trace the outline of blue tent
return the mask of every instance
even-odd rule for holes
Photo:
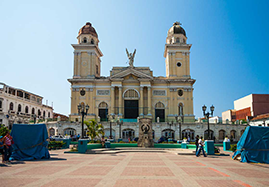
[[[47,148],[48,142],[46,141],[48,138],[48,134],[47,129],[45,124],[36,124],[32,125],[26,124],[13,124],[11,135],[13,138],[14,143],[13,146],[13,152],[11,156],[13,159],[18,160],[25,160],[23,161],[38,159],[46,158],[47,159],[51,157]]]
[[[265,163],[269,164],[269,127],[252,126],[248,126],[237,144],[237,151],[234,153],[233,158],[237,157],[237,156],[241,155],[241,162],[250,162],[261,163]]]

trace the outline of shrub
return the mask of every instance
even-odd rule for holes
[[[126,143],[124,141],[120,141],[119,143]]]
[[[10,130],[8,128],[3,125],[0,125],[0,136],[5,136],[8,130],[9,132]]]
[[[130,143],[138,143],[135,141],[130,141]]]
[[[233,151],[234,153],[237,149],[237,144],[232,144],[229,150]]]
[[[48,145],[48,148],[49,150],[54,149],[60,149],[67,143],[65,143],[62,141],[50,141]]]
[[[72,147],[70,151],[73,152],[78,152],[78,151],[77,147]]]

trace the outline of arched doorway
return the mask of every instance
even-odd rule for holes
[[[157,123],[157,117],[159,117],[160,122],[165,122],[165,106],[162,102],[158,102],[157,104],[156,102],[155,109],[155,120]]]
[[[127,128],[129,129],[124,129],[122,132],[122,138],[124,141],[128,141],[128,139],[133,140],[134,137],[135,139],[135,131],[132,129]]]
[[[69,136],[73,135],[71,136],[76,135],[76,130],[72,128],[66,128],[64,131],[64,135],[71,135]]]
[[[164,129],[162,132],[162,136],[167,138],[171,138],[174,139],[175,137],[175,131],[171,129]]]
[[[101,121],[107,121],[108,110],[108,106],[106,102],[101,102],[98,107],[99,112],[98,116],[99,116]]]
[[[230,133],[230,139],[231,141],[235,141],[236,139],[236,131],[235,130],[231,130]]]
[[[182,131],[182,137],[184,138],[188,138],[188,135],[190,137],[191,141],[195,139],[195,131],[191,129],[186,129]]]
[[[225,136],[225,130],[220,130],[219,133],[219,140],[224,140]]]
[[[133,89],[128,89],[130,90],[125,91],[123,95],[124,95],[124,118],[129,119],[136,119],[139,115],[139,94],[137,90]]]
[[[108,128],[106,129],[104,129],[104,130],[105,135],[103,135],[107,138],[111,137],[110,136],[110,129]],[[115,131],[116,130],[112,129],[112,138],[115,138]]]
[[[214,132],[213,130],[210,130],[209,137],[210,140],[213,140]],[[204,139],[207,140],[208,138],[208,130],[204,131]]]
[[[50,136],[54,136],[55,134],[55,129],[54,128],[50,128],[49,130],[49,134]]]

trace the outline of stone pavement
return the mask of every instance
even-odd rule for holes
[[[176,187],[181,186],[188,186],[193,187],[200,186],[211,187],[216,186],[220,187],[265,186],[269,186],[269,166],[265,164],[247,164],[232,160],[230,156],[215,156],[201,157],[197,158],[192,155],[176,155],[173,151],[168,153],[148,152],[129,152],[114,154],[63,154],[64,150],[51,151],[52,159],[43,161],[15,162],[7,167],[3,166],[0,167],[0,187],[27,186],[42,186],[46,187],[55,186],[59,187],[78,186],[87,186],[108,187],[112,186],[129,187],[149,186],[154,187],[172,186]]]

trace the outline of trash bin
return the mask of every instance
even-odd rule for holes
[[[110,141],[106,141],[105,144],[105,148],[110,148],[111,146]]]
[[[64,144],[65,143],[63,147],[61,148],[65,148],[63,149],[69,148],[71,140],[72,139],[63,139]]]
[[[207,155],[214,155],[215,152],[214,147],[214,141],[212,140],[206,140],[205,143],[205,149],[204,150],[206,151]]]
[[[87,146],[88,140],[82,139],[78,141],[78,152],[81,153],[85,153],[87,150]]]
[[[230,148],[230,142],[223,142],[223,149],[224,151],[228,151]]]
[[[187,149],[187,143],[181,143],[181,148],[183,149]]]

